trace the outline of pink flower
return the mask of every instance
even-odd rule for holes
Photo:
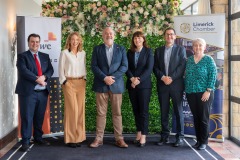
[[[107,8],[104,4],[101,8],[102,13],[103,12],[107,12]]]
[[[177,1],[173,1],[173,4],[174,8],[178,8],[179,4],[179,2]]]

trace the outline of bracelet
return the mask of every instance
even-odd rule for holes
[[[211,92],[213,90],[208,88],[206,90],[207,92]]]

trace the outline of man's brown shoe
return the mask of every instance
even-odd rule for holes
[[[90,145],[91,148],[96,148],[102,145],[103,145],[103,141],[95,139]]]
[[[116,145],[121,148],[128,148],[128,146],[123,139],[118,139],[120,140],[116,141]]]

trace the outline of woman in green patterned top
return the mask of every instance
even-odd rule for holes
[[[216,69],[216,65],[212,57],[203,53],[206,48],[206,43],[204,39],[198,38],[192,41],[193,47],[194,55],[188,58],[186,66],[185,85],[185,89],[187,100],[193,115],[197,142],[193,147],[195,147],[200,150],[205,149],[208,142],[209,130],[209,124],[210,110],[213,102],[214,96],[214,89],[216,78],[217,71]]]

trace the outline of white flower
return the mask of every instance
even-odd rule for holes
[[[167,4],[167,0],[163,0],[162,3],[163,4]]]
[[[125,6],[124,5],[123,10],[127,10],[127,7]]]
[[[151,10],[152,9],[152,5],[148,5],[147,8]]]
[[[94,35],[95,37],[96,31],[95,33],[94,28],[92,28],[91,33],[92,38]]]
[[[149,12],[145,11],[144,14],[144,16],[148,16],[149,14]]]
[[[135,16],[135,18],[134,18],[136,22],[139,22],[139,16]]]
[[[138,10],[140,14],[143,14],[144,10],[142,7],[139,7]]]
[[[68,4],[65,3],[63,6],[64,8],[68,8]]]
[[[136,14],[136,10],[131,10],[132,14]]]
[[[118,8],[118,12],[122,12],[122,8]]]
[[[97,3],[97,6],[101,6],[101,2],[99,0]]]

